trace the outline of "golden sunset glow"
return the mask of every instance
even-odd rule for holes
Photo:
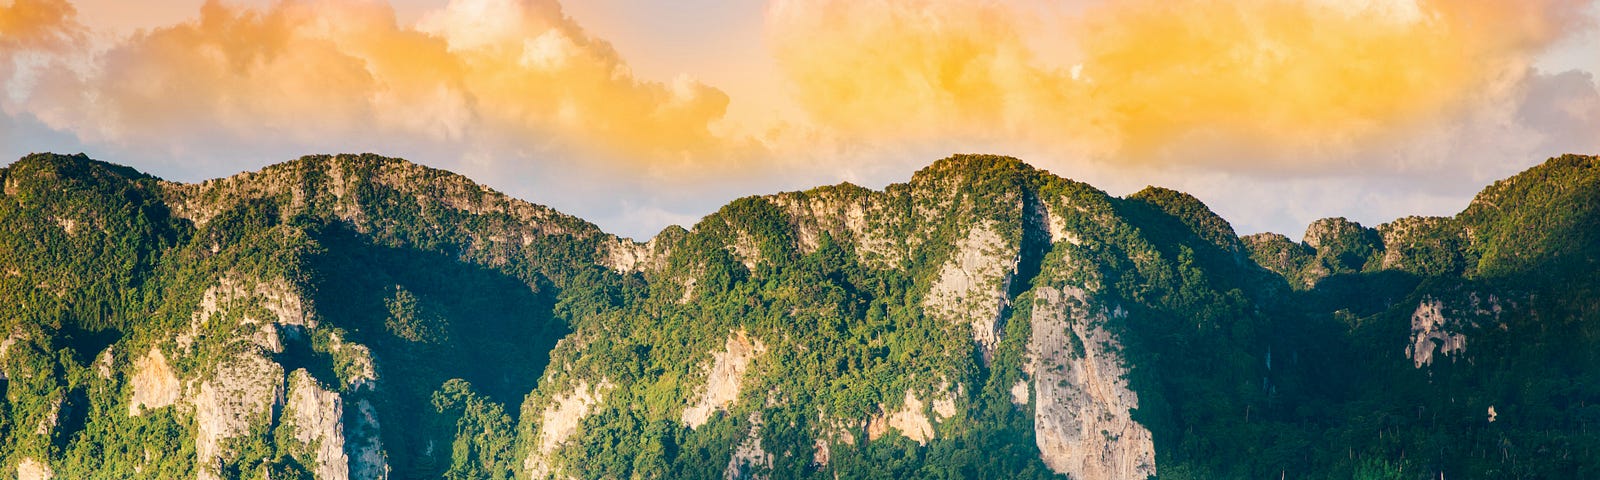
[[[797,86],[801,102],[824,124],[877,134],[910,131],[945,134],[978,131],[1037,141],[1077,143],[1105,156],[1133,158],[1182,144],[1187,137],[1221,136],[1230,141],[1298,149],[1343,142],[1446,114],[1523,76],[1535,54],[1576,24],[1583,2],[1475,2],[1388,0],[1357,2],[1254,0],[1223,2],[1204,0],[1111,2],[1089,8],[1067,34],[1081,48],[1070,67],[1033,54],[1018,33],[1026,21],[998,2],[788,0],[775,3],[770,20],[779,60]]]
[[[1040,166],[1071,169],[1113,184],[1154,182],[1151,172],[1198,167],[1206,177],[1324,171],[1332,166],[1356,166],[1370,172],[1440,172],[1486,178],[1506,172],[1489,158],[1530,157],[1600,148],[1600,110],[1593,74],[1600,64],[1592,0],[1188,0],[1076,1],[1014,0],[771,0],[760,10],[698,0],[673,5],[617,0],[574,6],[547,0],[177,0],[121,25],[103,0],[0,0],[0,101],[10,156],[46,146],[25,145],[30,138],[58,138],[70,148],[104,148],[161,162],[212,165],[213,159],[238,150],[285,156],[316,151],[373,150],[489,172],[542,171],[561,166],[685,179],[793,178],[797,170],[819,181],[864,180],[956,150],[1027,154]],[[635,27],[667,23],[695,38],[653,37]],[[657,61],[670,53],[682,66]]]
[[[512,136],[539,135],[528,142],[605,144],[629,153],[706,149],[711,141],[705,124],[721,116],[728,99],[715,90],[688,79],[667,83],[639,81],[612,49],[563,16],[559,4],[487,0],[459,1],[422,19],[415,27],[399,26],[388,4],[360,1],[282,2],[257,10],[208,1],[193,20],[134,35],[106,52],[97,73],[74,81],[68,64],[44,75],[70,81],[42,86],[28,104],[46,124],[96,140],[131,143],[150,136],[180,135],[200,121],[234,135],[268,134],[293,138],[360,133],[372,128],[448,141],[481,134]]]
[[[5,5],[0,5],[0,40],[4,40],[7,47],[14,48],[25,46],[39,41],[40,37],[46,35],[59,23],[74,14],[69,3],[62,2],[21,0]]]

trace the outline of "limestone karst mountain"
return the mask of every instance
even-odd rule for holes
[[[1372,229],[1344,219],[1318,220],[1297,241],[1276,233],[1241,236],[1199,200],[1157,187],[1120,198],[1004,157],[956,155],[880,191],[846,184],[735,200],[688,229],[670,227],[646,243],[609,235],[583,220],[502,195],[454,174],[373,155],[312,156],[223,179],[181,185],[80,156],[40,154],[23,158],[0,172],[0,468],[20,478],[1039,478],[1110,479],[1149,478],[1590,478],[1600,470],[1600,175],[1600,157],[1565,155],[1487,188],[1459,216],[1401,219]]]

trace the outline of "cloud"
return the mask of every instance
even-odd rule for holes
[[[26,95],[25,91],[37,82],[32,68],[54,56],[69,52],[82,44],[84,33],[83,27],[75,21],[75,9],[64,0],[15,0],[0,5],[0,112],[8,118],[0,119],[0,138],[11,137],[28,138],[21,133],[37,125],[15,119],[19,109],[19,103]]]
[[[1068,73],[1039,68],[1019,31],[1016,12],[1000,3],[977,1],[919,0],[774,0],[767,13],[768,38],[780,68],[791,82],[799,103],[819,123],[848,135],[880,138],[898,136],[933,136],[953,132],[980,137],[1026,133],[1032,130],[1069,128],[1078,136],[1096,131],[1094,123],[1066,110],[1084,98],[1089,85],[1072,81]]]
[[[995,138],[1105,158],[1274,169],[1335,164],[1372,142],[1448,121],[1477,105],[1514,95],[1535,55],[1554,42],[1587,25],[1583,0],[1541,0],[1511,3],[1482,0],[1373,0],[1352,3],[1327,0],[1138,0],[1098,3],[1065,22],[1064,42],[1073,45],[1067,58],[1042,58],[1030,47],[1039,41],[1023,37],[1036,11],[1010,4],[981,0],[774,0],[766,18],[774,55],[812,119],[845,135]]]
[[[91,144],[140,149],[174,157],[211,157],[237,151],[309,151],[366,149],[579,158],[612,166],[724,170],[741,160],[760,158],[776,165],[832,156],[842,167],[864,158],[980,149],[1137,163],[1325,171],[1376,145],[1388,146],[1466,117],[1476,107],[1516,96],[1534,55],[1588,21],[1581,0],[1535,0],[1514,4],[1485,0],[1134,0],[1067,9],[988,0],[771,0],[766,13],[766,35],[778,69],[791,87],[785,93],[805,119],[782,113],[752,125],[726,125],[729,96],[686,75],[663,82],[638,77],[614,48],[567,17],[557,0],[454,0],[410,26],[397,23],[393,9],[382,0],[279,0],[256,9],[210,0],[191,21],[137,33],[4,73],[7,114],[28,116]],[[84,35],[66,0],[17,0],[0,11],[5,51],[71,44]]]
[[[1600,89],[1597,85],[1593,73],[1573,70],[1552,75],[1539,74],[1529,75],[1522,99],[1516,113],[1520,121],[1542,136],[1542,143],[1549,149],[1573,149],[1573,151],[1600,152]]]
[[[610,44],[588,34],[564,14],[555,0],[454,0],[413,27],[398,24],[388,3],[365,0],[281,0],[257,10],[208,0],[197,19],[123,37],[81,66],[63,59],[37,73],[52,82],[40,82],[25,95],[24,110],[52,128],[75,133],[86,142],[168,150],[193,155],[188,149],[242,148],[291,145],[312,149],[406,143],[593,157],[653,159],[716,151],[725,144],[707,128],[723,116],[728,100],[723,93],[685,76],[667,84],[637,78]],[[56,0],[54,11],[71,18],[71,7]]]
[[[1186,137],[1222,136],[1222,143],[1266,139],[1283,154],[1305,149],[1341,152],[1350,142],[1453,117],[1461,108],[1499,96],[1525,72],[1535,54],[1573,28],[1584,3],[1572,1],[1501,2],[1444,0],[1415,3],[1410,0],[1394,0],[1338,5],[1322,1],[1298,2],[1247,0],[1225,6],[1205,1],[1121,3],[1090,15],[1085,36],[1086,72],[1100,85],[1095,96],[1115,111],[1112,118],[1126,146],[1136,153],[1181,145]]]
[[[724,93],[683,75],[668,83],[640,82],[608,43],[588,35],[561,11],[560,5],[552,0],[455,0],[444,10],[423,18],[421,29],[447,41],[449,52],[463,64],[468,73],[462,78],[468,89],[487,101],[480,110],[501,124],[514,129],[543,130],[555,125],[555,130],[581,135],[587,143],[603,144],[620,141],[655,153],[704,153],[717,147],[721,140],[710,133],[708,126],[723,117],[729,99]]]
[[[76,13],[72,5],[65,0],[13,0],[7,5],[0,5],[0,56],[10,51],[26,49],[50,49],[59,47],[72,42],[81,36],[81,27],[74,19]]]

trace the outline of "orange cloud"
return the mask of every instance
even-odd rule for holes
[[[74,132],[88,141],[117,143],[170,142],[176,138],[287,142],[312,145],[340,137],[425,138],[436,142],[489,143],[507,150],[573,149],[615,156],[655,158],[711,151],[723,144],[706,126],[722,117],[728,99],[721,92],[686,77],[667,84],[637,78],[608,43],[591,36],[564,14],[555,0],[452,0],[447,7],[424,18],[418,27],[398,25],[388,3],[364,0],[282,0],[260,10],[236,7],[209,0],[193,21],[138,33],[114,45],[85,69],[62,64],[44,75],[61,80],[38,85],[28,98],[29,111],[52,128]]]
[[[778,108],[727,120],[728,95],[686,76],[661,82],[636,76],[615,48],[568,18],[557,0],[454,0],[411,25],[400,24],[385,0],[280,0],[258,9],[209,0],[192,20],[119,38],[89,35],[76,21],[68,0],[11,0],[0,12],[0,109],[89,143],[189,159],[236,151],[293,152],[364,149],[492,162],[492,158],[581,158],[598,165],[704,172],[756,157],[809,168],[815,159],[830,158],[837,169],[898,154],[932,156],[957,148],[1076,159],[1126,158],[1153,164],[1328,166],[1417,137],[1448,137],[1439,126],[1521,97],[1531,81],[1530,59],[1586,21],[1582,0],[1126,0],[1073,9],[1042,0],[769,0],[764,29],[778,73],[789,88],[742,88],[772,95]]]
[[[1083,36],[1086,74],[1095,81],[1094,99],[1110,109],[1110,117],[1127,146],[1137,151],[1157,147],[1189,134],[1233,134],[1256,138],[1271,138],[1295,148],[1375,134],[1433,116],[1452,114],[1486,90],[1502,90],[1525,73],[1533,55],[1570,28],[1584,5],[1576,1],[1546,0],[1525,2],[1380,0],[1350,4],[1321,1],[1246,0],[1224,3],[1209,1],[1158,2],[1147,0],[1118,4],[1090,13]]]
[[[80,36],[80,27],[73,20],[76,14],[72,5],[65,0],[15,0],[6,5],[0,5],[0,54],[21,49],[44,49],[56,47],[74,40]]]
[[[1032,11],[987,0],[775,0],[767,18],[773,53],[813,120],[848,134],[962,136],[1009,139],[1105,156],[1151,159],[1210,145],[1234,152],[1252,148],[1282,155],[1300,151],[1329,152],[1411,126],[1444,119],[1468,105],[1508,89],[1526,75],[1532,57],[1581,23],[1586,2],[1573,0],[1506,2],[1483,0],[1370,0],[1362,3],[1321,0],[1142,0],[1105,2],[1066,22],[1075,57],[1040,59],[1019,34],[1030,24]]]
[[[461,79],[468,89],[486,102],[479,110],[507,124],[538,131],[554,125],[559,130],[583,135],[586,141],[600,144],[621,141],[649,150],[672,152],[703,152],[715,148],[720,141],[709,132],[708,125],[724,116],[729,98],[720,91],[683,76],[668,84],[640,82],[608,43],[585,34],[577,24],[563,15],[559,4],[553,0],[458,0],[422,21],[421,28],[447,41],[449,53],[460,61],[467,73]]]
[[[1088,135],[1097,130],[1091,119],[1063,110],[1083,100],[1088,85],[1073,81],[1067,73],[1039,67],[1020,32],[1015,12],[1002,4],[984,1],[914,0],[776,0],[769,5],[767,22],[769,41],[778,64],[791,82],[800,105],[819,123],[862,136],[919,136],[957,132],[979,136],[1006,135],[1043,129],[1072,131],[1074,135]]]

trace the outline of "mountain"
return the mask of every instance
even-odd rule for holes
[[[503,195],[450,173],[375,155],[312,156],[223,179],[183,185],[79,156],[37,154],[0,169],[0,445],[0,470],[24,478],[1049,478],[1600,478],[1600,352],[1600,158],[1568,154],[1488,187],[1456,217],[1408,217],[1372,229],[1341,218],[1314,221],[1299,242],[1278,234],[1240,235],[1192,195],[1154,187],[1120,198],[1005,157],[965,155],[944,159],[879,192],[847,184],[735,200],[688,229],[670,227],[645,244],[611,235],[580,219]]]

